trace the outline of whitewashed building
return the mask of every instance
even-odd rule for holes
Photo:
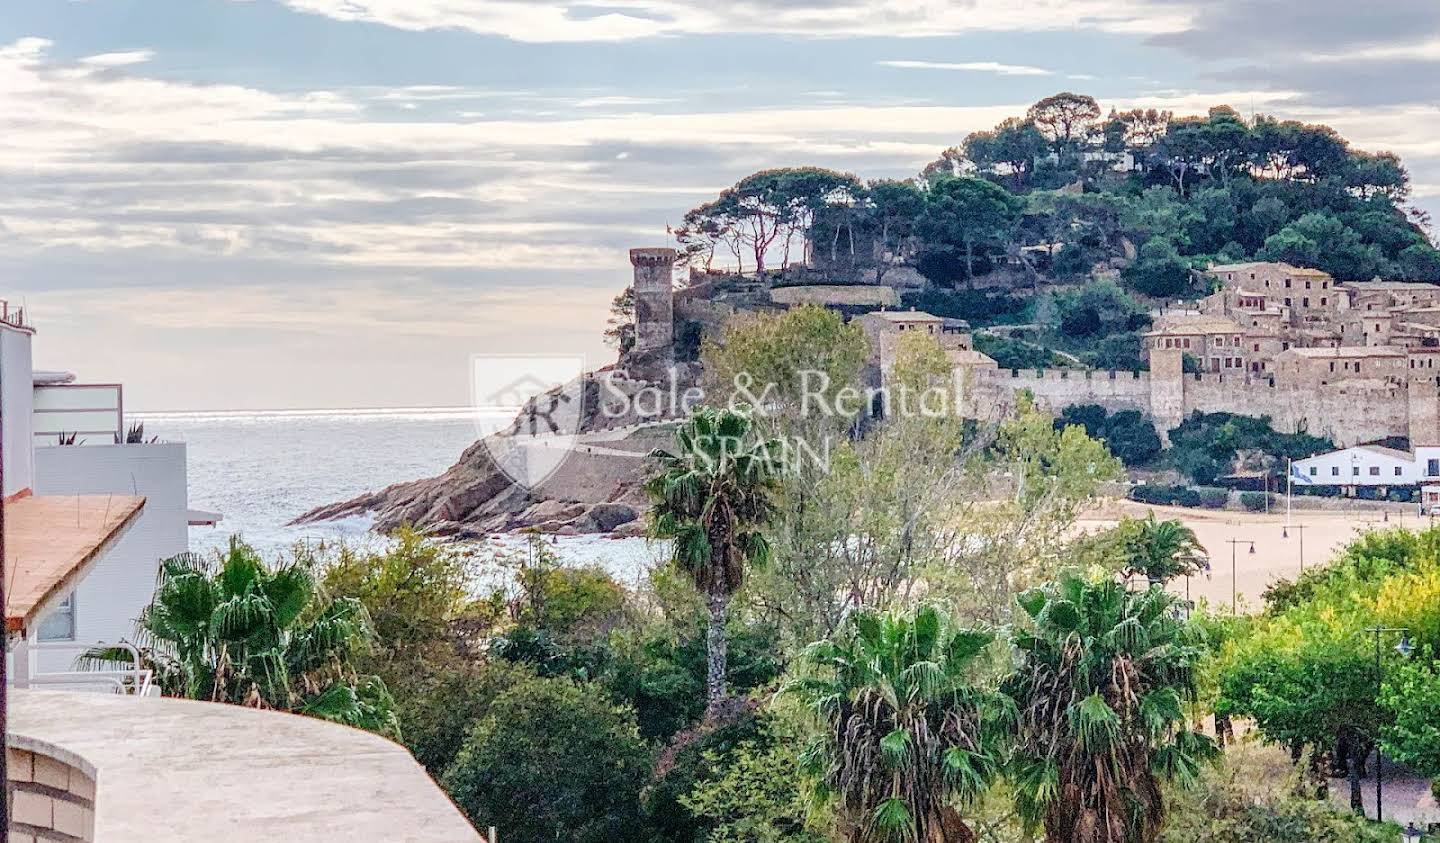
[[[1291,470],[1291,482],[1296,486],[1334,486],[1353,490],[1362,487],[1413,487],[1429,484],[1440,484],[1440,446],[1421,447],[1409,452],[1376,445],[1362,445],[1337,450],[1294,461]]]
[[[0,417],[3,421],[7,575],[12,577],[6,603],[7,628],[20,639],[12,652],[12,673],[19,685],[68,671],[76,655],[88,646],[133,638],[134,621],[151,599],[160,560],[187,551],[189,525],[215,522],[219,516],[189,510],[185,444],[144,441],[126,425],[121,384],[84,384],[68,373],[34,369],[32,343],[36,332],[23,313],[0,300]]]

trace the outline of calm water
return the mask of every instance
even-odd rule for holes
[[[300,541],[341,540],[356,544],[379,541],[369,531],[369,518],[351,518],[327,523],[290,527],[285,523],[313,507],[345,499],[395,483],[435,475],[446,470],[479,435],[472,410],[459,408],[313,411],[194,412],[132,414],[133,420],[145,422],[145,435],[187,443],[190,506],[224,514],[219,528],[191,527],[191,548],[202,550],[223,546],[231,534],[237,534],[269,556]],[[581,564],[601,564],[625,582],[635,581],[658,556],[659,550],[640,539],[616,540],[584,536],[558,539],[565,559]]]

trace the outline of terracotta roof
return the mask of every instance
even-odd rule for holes
[[[1292,353],[1297,356],[1316,359],[1337,358],[1398,357],[1406,356],[1406,349],[1390,346],[1343,346],[1335,348],[1324,347],[1318,348],[1293,348],[1281,354]]]
[[[872,311],[871,315],[878,316],[892,322],[909,322],[913,321],[936,322],[946,321],[941,317],[921,311],[886,311]]]
[[[107,546],[130,525],[145,504],[143,497],[93,495],[26,497],[4,504],[6,603],[5,608],[6,630],[16,631],[30,627],[50,600],[78,581]]]
[[[1244,330],[1234,320],[1218,316],[1185,314],[1177,315],[1161,316],[1146,335],[1240,333]]]
[[[1344,282],[1344,287],[1356,292],[1381,291],[1425,290],[1440,293],[1440,285],[1422,282],[1406,282],[1373,280],[1365,282]]]

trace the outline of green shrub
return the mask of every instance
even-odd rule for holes
[[[698,784],[721,776],[739,746],[765,738],[765,727],[751,706],[742,701],[731,705],[714,721],[678,733],[657,760],[653,780],[643,793],[643,808],[665,840],[684,841],[707,839],[713,824],[695,813],[685,803]]]
[[[930,290],[905,294],[902,298],[903,307],[913,307],[937,316],[967,320],[973,325],[991,324],[1004,321],[1013,321],[1027,307],[1027,299],[1000,292],[988,292],[980,290],[957,289],[953,290]]]
[[[1082,426],[1092,438],[1103,440],[1112,453],[1127,466],[1141,465],[1150,462],[1161,450],[1162,444],[1152,425],[1136,410],[1123,410],[1110,415],[1103,407],[1094,404],[1069,406],[1063,410],[1057,424],[1076,424]]]
[[[1000,369],[1040,369],[1052,366],[1057,362],[1055,355],[1048,349],[1020,339],[977,332],[974,336],[975,350],[992,357]]]
[[[1244,491],[1239,496],[1242,507],[1248,511],[1255,512],[1265,510],[1268,504],[1269,498],[1268,493],[1256,491]]]
[[[616,840],[645,840],[646,825],[638,800],[650,770],[650,756],[628,709],[614,705],[600,686],[578,685],[566,679],[534,679],[515,686],[499,696],[470,734],[441,782],[463,812],[479,827],[494,825],[505,829],[508,841],[574,841],[578,843],[610,843]]]
[[[502,662],[483,664],[465,664],[455,661],[437,665],[396,689],[397,707],[405,745],[433,777],[439,778],[453,761],[470,731],[485,716],[498,696],[516,686],[534,679],[534,673],[527,668]]]
[[[1229,490],[1223,487],[1207,486],[1197,486],[1194,490],[1198,497],[1201,506],[1212,509],[1220,509],[1225,507],[1228,502]]]
[[[1192,489],[1181,486],[1173,486],[1146,484],[1140,484],[1130,488],[1129,497],[1133,500],[1154,505],[1170,505],[1196,507],[1201,506],[1201,497],[1199,493]]]

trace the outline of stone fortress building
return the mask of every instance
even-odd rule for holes
[[[1076,404],[1098,404],[1111,410],[1136,409],[1151,419],[1162,437],[1192,412],[1221,412],[1270,417],[1277,430],[1325,435],[1343,446],[1394,437],[1408,438],[1414,448],[1440,443],[1440,285],[1392,282],[1338,283],[1325,272],[1275,263],[1217,265],[1210,270],[1221,288],[1191,309],[1163,313],[1145,336],[1150,372],[1004,371],[982,361],[956,373],[965,383],[968,411],[982,416],[986,408],[1013,402],[1015,392],[1025,388],[1054,412]]]
[[[1256,262],[1213,266],[1209,271],[1218,283],[1217,291],[1189,307],[1162,312],[1145,338],[1150,371],[1003,370],[988,356],[975,350],[969,325],[918,311],[879,310],[857,317],[870,340],[877,381],[889,370],[898,337],[910,330],[933,335],[953,362],[963,412],[977,418],[997,417],[1015,404],[1022,389],[1055,414],[1072,405],[1097,404],[1111,411],[1137,410],[1151,419],[1162,438],[1192,412],[1220,412],[1269,417],[1277,430],[1325,435],[1343,446],[1401,436],[1414,447],[1440,445],[1440,285],[1379,281],[1343,284],[1322,271],[1275,263]],[[679,310],[701,304],[672,290],[674,249],[633,249],[637,344],[629,362],[636,370],[658,372],[673,361],[674,319]]]

